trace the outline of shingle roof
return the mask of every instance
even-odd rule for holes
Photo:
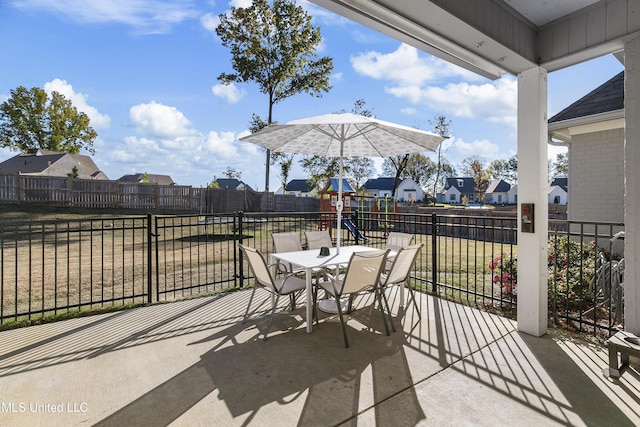
[[[463,194],[470,194],[475,193],[475,189],[476,185],[473,178],[467,177],[451,177],[446,179],[445,184],[445,191],[451,187],[455,187],[457,189]],[[462,180],[462,186],[458,186],[459,180]]]
[[[383,177],[381,178],[370,179],[362,186],[368,190],[384,190],[393,191],[393,186],[394,178],[390,177]],[[398,180],[398,184],[401,182]]]
[[[8,159],[0,164],[0,170],[2,173],[11,174],[21,173],[26,174],[34,174],[41,173],[64,157],[69,155],[78,164],[81,175],[92,176],[94,177],[99,175],[101,171],[90,157],[85,155],[71,154],[45,150],[41,150],[39,154],[20,154]]]
[[[288,182],[285,188],[286,191],[297,191],[305,193],[309,193],[312,189],[312,187],[306,179],[295,179]]]
[[[238,179],[218,178],[216,181],[221,189],[235,189],[243,183]]]
[[[596,114],[620,110],[624,110],[624,71],[623,71],[594,90],[558,113],[548,120],[549,123],[559,122],[572,119],[590,116]]]
[[[146,173],[149,184],[150,183],[161,185],[176,185],[169,175],[147,174]],[[119,182],[130,183],[138,183],[142,182],[145,174],[143,173],[139,173],[135,174],[131,174],[122,176],[118,180]]]
[[[510,184],[505,181],[500,179],[496,179],[496,180],[491,181],[488,187],[487,188],[486,193],[490,194],[491,193],[504,193],[508,192],[511,186]]]
[[[558,178],[554,178],[550,184],[550,187],[557,186],[561,187],[564,191],[568,191],[568,178],[564,177],[556,177]]]

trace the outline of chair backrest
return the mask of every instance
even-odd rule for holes
[[[341,294],[347,294],[367,290],[372,290],[378,284],[383,267],[385,264],[389,250],[377,250],[373,251],[356,252],[352,254],[346,272],[342,281],[342,288],[338,290]]]
[[[299,234],[295,232],[285,232],[281,233],[272,233],[273,249],[275,253],[287,252],[300,251],[302,250],[302,245]],[[281,272],[291,271],[291,265],[287,271],[286,266],[282,264],[278,264],[278,270]]]
[[[413,234],[398,232],[390,232],[387,238],[386,244],[385,245],[385,249],[390,249],[394,251],[404,248],[410,245],[414,237]]]
[[[323,247],[332,247],[333,245],[329,232],[325,230],[320,231],[305,231],[305,234],[307,242],[307,249],[319,249]]]
[[[250,267],[253,272],[256,283],[271,289],[276,292],[277,290],[265,259],[259,250],[257,249],[240,244],[240,249],[242,250],[246,257]]]
[[[385,286],[388,285],[402,283],[408,279],[416,259],[424,244],[420,242],[420,244],[411,245],[400,249],[396,255],[391,268],[386,278]]]

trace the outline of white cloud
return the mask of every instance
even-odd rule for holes
[[[191,123],[184,115],[184,114],[175,108],[161,104],[152,101],[151,103],[139,104],[130,108],[129,117],[133,125],[141,132],[153,136],[169,139],[195,134],[195,130],[189,128]]]
[[[88,105],[87,98],[84,94],[75,92],[72,86],[64,80],[56,78],[50,82],[45,83],[44,90],[49,94],[54,91],[55,91],[61,94],[67,99],[71,101],[78,111],[85,113],[89,117],[91,126],[95,129],[105,129],[110,127],[111,121],[110,117],[105,114],[101,114],[95,107]]]
[[[375,51],[371,51],[351,56],[351,63],[355,71],[362,75],[381,80],[390,80],[393,84],[401,86],[421,86],[433,81],[445,78],[449,79],[453,77],[463,78],[467,80],[475,80],[480,79],[476,75],[440,59],[420,53],[417,49],[402,43],[393,53],[382,53]]]
[[[219,17],[218,15],[210,13],[206,13],[206,14],[200,17],[200,21],[203,27],[208,31],[215,32],[216,29],[220,22]]]
[[[243,8],[247,8],[251,6],[252,4],[252,0],[232,0],[228,3],[230,7]]]
[[[499,146],[485,139],[475,140],[469,143],[466,142],[461,139],[455,139],[447,152],[447,156],[455,157],[458,163],[468,157],[476,156],[480,158],[488,158],[492,159],[500,157],[501,152]]]
[[[417,111],[416,110],[415,108],[403,108],[400,110],[402,114],[409,115],[415,115]]]
[[[214,95],[225,99],[229,103],[233,104],[238,102],[246,95],[246,91],[243,89],[239,89],[232,83],[227,84],[217,84],[212,87],[212,91]]]
[[[443,110],[457,117],[484,119],[491,122],[508,124],[515,127],[517,120],[517,81],[511,77],[503,77],[495,82],[478,85],[474,85],[466,83],[448,84],[444,87],[429,87],[421,91],[420,95],[421,101],[432,108]]]
[[[113,22],[128,25],[135,28],[137,32],[146,33],[166,33],[176,24],[188,19],[196,18],[198,13],[190,0],[175,1],[167,0],[112,0],[108,1],[98,0],[14,0],[10,3],[17,8],[39,10],[43,9],[65,15],[81,23],[109,23]]]

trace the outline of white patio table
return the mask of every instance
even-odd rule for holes
[[[359,245],[345,246],[340,248],[340,254],[337,253],[337,248],[333,247],[329,248],[329,256],[320,256],[320,249],[275,253],[270,254],[272,264],[277,261],[293,265],[305,270],[306,288],[306,310],[307,334],[312,332],[312,269],[332,267],[337,268],[348,263],[353,252],[374,251],[380,249]],[[401,304],[404,297],[404,292],[401,292]]]

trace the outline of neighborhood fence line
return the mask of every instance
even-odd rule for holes
[[[319,210],[319,200],[312,198],[302,198],[291,195],[279,195],[258,193],[249,189],[239,190],[212,188],[202,188],[179,185],[161,185],[149,183],[126,183],[117,181],[11,174],[0,174],[0,203],[5,203],[76,207],[81,208],[119,208],[145,210],[155,210],[198,213],[222,213],[240,211],[280,211],[311,212]]]

